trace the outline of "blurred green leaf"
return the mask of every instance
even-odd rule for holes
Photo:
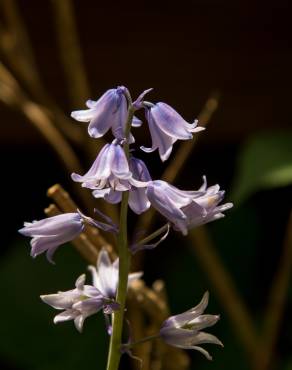
[[[30,258],[28,242],[23,242],[11,245],[10,252],[3,256],[0,263],[0,279],[4,288],[3,300],[0,306],[1,324],[0,333],[1,337],[0,354],[0,365],[2,359],[13,368],[25,370],[50,370],[54,369],[73,370],[79,370],[83,368],[105,368],[108,340],[102,314],[94,315],[86,320],[83,333],[79,335],[72,322],[63,323],[58,325],[53,325],[53,317],[57,312],[49,306],[43,304],[39,298],[40,294],[54,293],[59,290],[67,290],[73,287],[76,279],[81,273],[86,272],[86,265],[75,251],[69,245],[60,248],[57,252],[55,258],[56,265],[50,265],[43,255],[34,260]]]
[[[244,146],[239,155],[238,167],[230,197],[235,204],[237,205],[248,199],[251,195],[259,190],[285,186],[292,184],[292,131],[287,132],[262,133],[250,139]]]

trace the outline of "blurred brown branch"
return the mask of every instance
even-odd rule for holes
[[[32,124],[38,129],[58,155],[69,172],[76,171],[82,171],[82,167],[78,159],[70,145],[60,132],[55,127],[45,109],[41,106],[29,100],[19,85],[10,72],[6,68],[0,61],[0,99],[6,104],[11,107],[16,108],[23,113]]]
[[[271,286],[268,301],[261,338],[262,338],[262,349],[257,359],[256,367],[260,370],[266,370],[270,368],[273,359],[274,349],[277,339],[282,316],[284,312],[285,302],[287,295],[291,276],[292,260],[292,212],[291,212],[288,220],[282,253],[279,261],[279,265]]]
[[[245,306],[234,285],[231,277],[226,270],[223,265],[213,246],[210,238],[204,227],[199,227],[189,231],[189,239],[191,243],[193,252],[195,253],[200,264],[205,271],[207,276],[214,287],[214,293],[217,294],[219,300],[228,314],[235,332],[248,354],[253,360],[258,352],[259,343],[257,334],[250,316]]]
[[[5,26],[1,24],[0,31],[0,47],[2,58],[13,72],[19,82],[25,86],[25,90],[31,95],[35,102],[40,103],[49,110],[47,113],[53,121],[57,123],[57,127],[61,129],[64,135],[69,139],[76,143],[80,143],[85,138],[84,131],[77,125],[72,125],[71,121],[61,110],[49,95],[43,85],[40,77],[34,56],[33,49],[28,35],[17,6],[15,0],[1,0],[0,5],[6,22]]]
[[[83,64],[82,55],[74,14],[73,4],[71,0],[51,0],[52,5],[55,17],[54,18],[56,26],[56,35],[58,39],[60,56],[62,61],[64,73],[67,81],[67,85],[72,104],[73,104],[77,107],[88,99],[90,95],[88,82],[86,76],[86,72]]]

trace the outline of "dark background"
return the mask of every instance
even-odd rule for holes
[[[292,6],[288,1],[204,1],[175,2],[121,2],[73,1],[83,54],[93,99],[97,99],[105,90],[123,84],[129,88],[134,97],[149,86],[155,88],[147,98],[151,101],[164,101],[171,105],[190,122],[197,116],[209,95],[215,90],[220,92],[219,107],[195,149],[176,185],[185,188],[199,186],[201,175],[206,174],[210,184],[218,183],[226,190],[228,199],[238,171],[238,158],[247,141],[256,134],[291,133],[291,76],[292,54],[290,34]],[[69,289],[77,276],[84,270],[85,266],[69,248],[61,248],[56,255],[57,266],[49,266],[43,256],[34,261],[29,258],[29,243],[16,235],[23,222],[43,217],[43,208],[47,206],[46,189],[58,181],[70,189],[70,177],[62,168],[60,161],[41,136],[22,115],[1,102],[1,194],[2,216],[1,273],[3,286],[0,343],[1,369],[79,369],[84,365],[103,369],[107,345],[101,318],[88,320],[83,337],[78,334],[70,323],[55,326],[51,323],[54,312],[40,303],[38,296],[43,293]],[[248,306],[257,327],[261,327],[261,318],[267,304],[267,297],[278,263],[291,204],[291,185],[267,190],[258,189],[247,199],[228,213],[227,218],[209,227],[218,252]],[[157,278],[166,279],[172,312],[181,312],[196,304],[206,289],[211,293],[210,313],[221,313],[222,321],[211,331],[224,341],[225,349],[209,348],[216,361],[209,363],[198,353],[192,354],[194,369],[250,369],[247,357],[221,304],[217,299],[205,273],[184,240],[172,233],[171,238],[157,249],[146,256],[145,279],[150,284]],[[72,110],[83,107],[73,106],[68,97],[68,91],[57,46],[54,18],[50,1],[18,0],[18,4],[31,40],[44,85],[68,116]],[[291,345],[291,292],[290,288],[271,369],[292,370]],[[158,178],[165,166],[158,159],[156,153],[148,156],[142,155],[149,166],[154,177]],[[146,127],[136,134],[139,145],[144,139]]]

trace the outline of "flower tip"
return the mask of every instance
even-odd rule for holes
[[[100,134],[96,128],[94,127],[89,128],[88,126],[88,135],[89,133],[90,137],[95,138],[99,138],[103,136],[103,134]]]
[[[24,226],[23,228],[19,229],[18,232],[19,233],[25,236],[26,236],[26,231]]]
[[[38,254],[34,252],[31,250],[30,255],[34,260],[36,258]]]
[[[57,324],[62,321],[60,320],[59,319],[56,315],[56,317],[54,317],[53,322],[55,324]]]
[[[219,315],[214,315],[215,317],[216,322],[220,320],[221,316]]]

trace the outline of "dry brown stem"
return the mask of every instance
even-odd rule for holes
[[[81,127],[72,124],[53,100],[48,94],[42,84],[34,56],[32,46],[24,24],[18,9],[14,0],[2,0],[0,4],[6,22],[5,26],[1,25],[0,40],[0,49],[4,58],[18,80],[24,84],[26,89],[36,102],[43,104],[48,109],[47,113],[53,121],[62,131],[68,138],[76,143],[80,143],[85,136]]]
[[[204,227],[199,227],[189,232],[189,239],[192,245],[192,249],[202,267],[206,272],[207,276],[214,287],[214,291],[225,310],[228,314],[232,323],[232,326],[243,346],[253,361],[257,356],[259,344],[258,337],[249,314],[245,305],[238,293],[234,285],[231,277],[226,270],[223,265],[213,246],[210,238]]]
[[[70,145],[60,132],[55,127],[43,107],[29,100],[20,87],[18,83],[4,65],[0,62],[0,99],[6,104],[21,111],[26,117],[39,131],[58,155],[69,172],[82,171],[81,165]]]
[[[31,84],[36,85],[40,85],[40,77],[37,68],[31,43],[21,16],[17,6],[15,0],[1,0],[0,3],[1,9],[5,18],[6,26],[9,30],[9,33],[3,29],[1,33],[1,42],[9,55],[13,54],[14,58],[12,59],[23,77]]]
[[[52,0],[51,2],[53,7],[55,18],[54,16],[56,27],[56,35],[58,39],[60,53],[64,72],[67,82],[68,90],[72,103],[77,107],[89,97],[89,88],[85,70],[82,58],[82,54],[75,21],[73,5],[71,0]]]
[[[262,333],[262,348],[257,359],[256,368],[260,370],[266,370],[270,368],[274,352],[274,348],[276,343],[280,325],[283,314],[289,286],[289,282],[291,277],[292,257],[292,212],[291,212],[288,221],[284,240],[282,253],[279,262],[278,268],[273,281],[268,299],[268,303],[266,311]]]

